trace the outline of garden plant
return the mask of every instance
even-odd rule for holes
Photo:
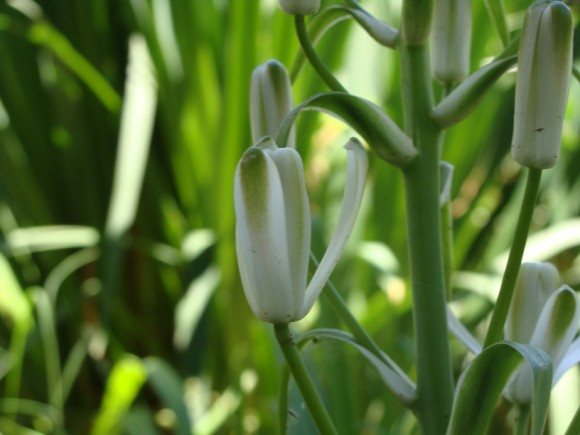
[[[580,287],[580,73],[577,68],[577,0],[8,0],[0,5],[0,232],[0,434],[395,434],[524,434],[575,435],[580,433],[580,309],[577,291]]]

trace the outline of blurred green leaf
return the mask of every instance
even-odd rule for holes
[[[147,372],[145,367],[141,360],[128,354],[118,361],[113,367],[108,377],[105,391],[102,403],[91,432],[92,435],[105,435],[121,433],[123,426],[123,420],[128,411],[147,379]]]
[[[184,402],[184,390],[182,381],[172,368],[164,361],[158,358],[149,357],[141,361],[147,374],[148,382],[166,407],[172,411],[175,415],[175,433],[181,435],[190,435],[192,425],[189,414]]]

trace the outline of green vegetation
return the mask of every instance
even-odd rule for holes
[[[278,431],[278,393],[288,388],[287,417],[291,434],[317,433],[295,385],[288,377],[273,329],[253,316],[244,297],[236,262],[234,236],[233,173],[239,158],[251,144],[248,89],[253,68],[274,57],[291,70],[295,104],[329,89],[301,55],[292,17],[282,13],[274,0],[13,0],[0,4],[0,387],[0,434],[270,434]],[[414,415],[384,385],[398,366],[413,380],[424,375],[428,360],[416,366],[404,183],[411,185],[407,195],[420,193],[411,168],[404,174],[369,152],[370,168],[362,209],[350,241],[331,278],[333,292],[320,300],[309,315],[291,327],[300,332],[315,328],[351,328],[341,322],[339,293],[366,332],[350,330],[353,335],[304,335],[297,346],[339,434],[415,434],[419,431]],[[474,1],[470,74],[503,52],[491,73],[501,75],[474,109],[464,100],[466,118],[440,106],[440,126],[457,124],[436,137],[443,141],[442,159],[455,166],[447,219],[453,227],[447,277],[449,304],[462,322],[483,344],[515,229],[526,183],[526,173],[511,157],[515,73],[509,71],[516,50],[506,44],[521,27],[528,0],[515,0],[503,3]],[[558,165],[543,172],[524,259],[555,263],[565,283],[580,290],[580,84],[572,80]],[[402,89],[399,54],[371,39],[349,15],[336,8],[325,17],[339,22],[320,37],[315,51],[348,91],[381,107],[400,127],[403,123],[402,97],[417,90]],[[312,252],[320,259],[334,230],[342,197],[346,159],[342,146],[355,132],[329,116],[307,111],[297,118],[297,148],[304,162],[312,216]],[[553,396],[547,427],[551,435],[564,433],[580,404],[577,369]],[[400,1],[369,0],[360,3],[380,19],[398,27]],[[483,361],[503,356],[514,368],[527,351],[502,342],[485,348]],[[454,381],[466,366],[467,352],[456,339],[450,341]],[[494,398],[478,396],[481,379],[474,375],[465,379],[461,396],[484,403]],[[501,402],[492,419],[493,430],[501,434],[513,419]],[[324,17],[305,18],[312,35],[324,27]],[[421,252],[422,240],[412,240],[415,257],[430,258],[431,252]],[[452,89],[435,83],[435,103]],[[483,377],[494,371],[483,363],[475,367]],[[334,100],[322,98],[318,103],[330,110]],[[420,65],[425,53],[408,56]],[[534,427],[543,423],[531,410]],[[383,352],[369,347],[370,336]],[[361,353],[343,343],[361,345]],[[550,384],[538,374],[534,382]]]

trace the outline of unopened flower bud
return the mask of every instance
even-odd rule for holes
[[[281,9],[288,14],[293,15],[312,15],[316,13],[320,8],[320,0],[281,0],[279,1]]]
[[[541,263],[531,262],[529,263],[523,263],[521,266],[505,326],[505,339],[520,343],[529,343],[535,326],[542,310],[546,302],[559,285],[559,273],[555,266],[549,263]]]
[[[346,184],[342,207],[336,230],[322,259],[308,286],[307,280],[311,235],[309,202],[306,190],[301,158],[295,150],[290,148],[278,148],[272,139],[267,137],[244,153],[235,171],[234,193],[236,220],[236,249],[240,274],[245,294],[251,309],[257,317],[264,321],[274,323],[286,323],[301,319],[309,312],[339,259],[353,227],[361,202],[368,164],[366,153],[358,141],[352,139],[346,146],[348,152]]]
[[[563,286],[557,289],[558,273],[554,266],[547,263],[527,263],[522,265],[506,326],[505,338],[511,341],[528,344],[535,348],[543,350],[551,359],[553,371],[556,371],[569,348],[575,336],[580,318],[580,307],[576,293],[569,286]],[[530,367],[525,364],[516,374],[506,389],[505,394],[507,398],[518,403],[530,403],[532,399],[533,379]]]
[[[293,100],[290,77],[284,65],[276,60],[272,59],[256,67],[252,73],[250,96],[250,111],[251,127],[253,143],[256,143],[265,136],[276,137],[281,124],[284,119],[293,108]],[[295,134],[293,128],[288,139],[287,146],[295,148]]]
[[[471,0],[435,0],[434,3],[432,55],[431,62],[433,75],[435,79],[445,83],[459,82],[465,78],[469,71],[472,25]]]
[[[530,7],[526,15],[518,55],[518,68],[515,103],[514,127],[511,150],[515,160],[524,166],[540,169],[552,168],[558,159],[562,133],[563,122],[569,88],[572,65],[572,52],[573,20],[569,9],[562,1],[539,0]]]

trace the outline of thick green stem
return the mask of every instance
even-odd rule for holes
[[[320,397],[317,392],[313,382],[303,363],[288,324],[275,324],[274,328],[276,336],[291,373],[294,378],[313,419],[321,434],[326,435],[338,434],[329,416]]]
[[[509,310],[527,239],[529,229],[535,207],[541,176],[542,170],[530,168],[528,175],[523,201],[520,212],[513,241],[512,243],[506,268],[501,285],[497,302],[494,310],[485,342],[484,347],[487,347],[501,339],[505,323]]]
[[[347,92],[347,91],[328,69],[316,52],[309,38],[305,23],[303,16],[297,15],[295,18],[295,25],[298,38],[303,51],[310,63],[318,74],[331,90],[339,92]]]
[[[416,341],[418,401],[416,411],[422,433],[436,435],[445,434],[450,414],[453,396],[453,386],[446,313],[445,282],[442,247],[439,198],[440,190],[440,131],[430,116],[433,103],[432,83],[430,77],[429,53],[426,46],[412,47],[403,44],[400,48],[402,69],[406,133],[411,137],[420,154],[404,169],[407,210],[407,219]]]

